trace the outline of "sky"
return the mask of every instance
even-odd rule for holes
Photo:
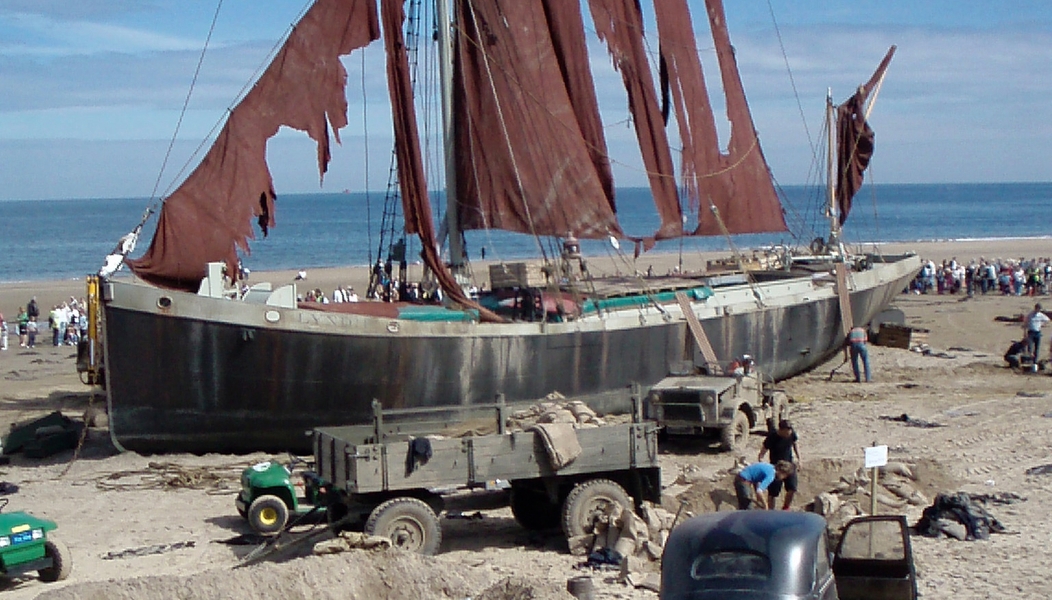
[[[822,113],[827,89],[839,103],[869,76],[891,44],[898,47],[870,118],[878,138],[869,180],[880,183],[1052,181],[1052,120],[1047,118],[1048,98],[1052,97],[1052,1],[1018,0],[1000,3],[983,0],[731,0],[726,3],[728,25],[761,144],[776,181],[783,186],[816,181],[813,145],[822,134]],[[169,193],[195,164],[227,112],[307,5],[305,0],[29,0],[0,0],[0,200],[153,197]],[[391,128],[380,43],[343,59],[348,71],[349,122],[323,183],[319,180],[312,143],[300,132],[282,130],[267,147],[277,193],[386,190],[391,154]],[[634,146],[623,89],[598,41],[589,46],[618,187],[646,186]],[[702,1],[690,0],[701,56],[710,85],[718,80]],[[195,85],[190,87],[214,18],[215,22]],[[656,31],[648,18],[649,48],[656,51]]]

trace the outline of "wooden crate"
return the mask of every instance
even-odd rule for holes
[[[489,274],[491,289],[509,288],[513,287],[534,288],[547,286],[547,278],[540,265],[518,262],[520,263],[504,263],[489,265]]]
[[[929,330],[927,329],[889,323],[883,323],[880,327],[874,343],[881,346],[909,349],[915,346],[927,343]]]

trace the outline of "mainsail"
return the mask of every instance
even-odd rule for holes
[[[147,252],[139,259],[126,261],[136,275],[148,282],[167,288],[196,291],[210,261],[225,261],[229,273],[236,277],[238,260],[237,248],[249,251],[247,239],[254,239],[251,217],[255,216],[264,234],[275,224],[274,207],[276,196],[266,158],[266,143],[282,125],[305,131],[317,144],[319,174],[324,175],[330,158],[329,125],[339,143],[339,130],[347,124],[346,71],[338,58],[380,37],[375,0],[317,0],[296,26],[277,55],[245,98],[233,109],[218,138],[197,168],[163,204],[155,235]]]
[[[836,199],[839,211],[839,225],[843,225],[847,218],[852,205],[852,199],[862,184],[864,172],[870,162],[874,148],[874,133],[866,121],[864,107],[871,92],[882,78],[897,47],[892,45],[870,79],[837,109],[837,174]]]
[[[499,229],[543,236],[588,238],[625,237],[615,211],[614,184],[586,47],[580,3],[568,0],[455,0],[453,127],[457,214],[461,229]],[[142,259],[126,261],[140,278],[163,287],[196,291],[208,263],[223,260],[236,278],[239,249],[248,253],[254,216],[265,235],[275,223],[275,194],[265,155],[267,141],[283,124],[304,131],[317,142],[319,171],[324,175],[329,159],[329,125],[339,142],[339,129],[347,124],[346,73],[338,58],[380,37],[376,0],[316,0],[257,83],[234,110],[201,164],[164,203],[152,244]],[[732,128],[727,152],[721,151],[686,0],[655,1],[665,84],[671,87],[683,151],[681,174],[686,194],[699,217],[694,236],[785,231],[785,221],[749,113],[726,27],[721,0],[705,0]],[[671,149],[646,52],[640,3],[622,0],[587,0],[595,26],[623,80],[643,160],[661,224],[643,243],[686,235]],[[424,173],[403,32],[403,9],[399,0],[381,0],[399,174],[407,232],[421,237],[424,259],[450,298],[473,308],[440,259]]]

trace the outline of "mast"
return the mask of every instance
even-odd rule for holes
[[[836,112],[833,103],[831,88],[827,88],[826,116],[828,137],[827,168],[828,207],[826,212],[830,222],[830,231],[826,246],[828,252],[841,251],[839,212],[836,196],[836,149],[837,145],[836,136]]]
[[[450,9],[450,0],[436,0],[436,8],[438,24],[438,38],[443,130],[443,140],[447,203],[445,225],[447,230],[449,243],[450,266],[455,276],[461,273],[464,267],[464,253],[462,236],[457,217],[456,184],[456,174],[454,162],[452,99],[453,90],[452,45]]]

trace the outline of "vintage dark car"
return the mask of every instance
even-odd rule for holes
[[[826,521],[816,514],[796,512],[750,510],[707,514],[692,518],[673,530],[665,547],[661,579],[660,600],[765,600],[769,599],[846,600],[916,600],[917,590],[907,522],[903,516],[861,517],[851,521],[845,530],[835,553],[828,552]]]

